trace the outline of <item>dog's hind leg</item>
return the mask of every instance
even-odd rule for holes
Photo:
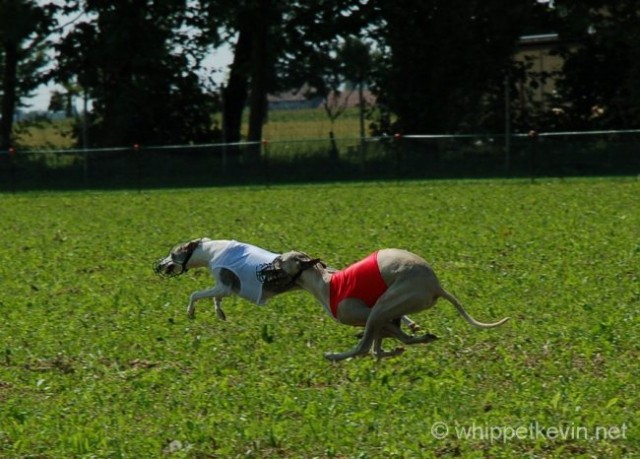
[[[411,345],[415,344],[428,343],[434,341],[439,338],[433,334],[427,333],[420,335],[414,336],[406,334],[397,324],[396,321],[391,321],[384,326],[383,333],[383,337],[392,337],[399,340],[404,344]]]
[[[396,330],[400,330],[400,325],[401,319],[395,319],[390,322],[386,324],[382,332],[374,339],[373,348],[373,354],[375,358],[379,359],[396,356],[401,354],[404,352],[404,348],[398,347],[391,351],[385,351],[382,347],[382,342],[385,337],[394,337]]]
[[[406,316],[402,316],[401,320],[403,325],[407,326],[412,333],[415,333],[421,330],[421,327],[415,322]]]
[[[408,327],[411,332],[415,333],[421,330],[421,326],[416,323],[410,319],[406,316],[402,316],[401,319],[396,320],[392,321],[394,323],[400,328],[400,323]],[[356,334],[355,337],[360,340],[363,337],[364,331],[363,331]],[[400,334],[401,333],[408,338],[407,339],[413,338],[412,336],[408,335],[401,330],[400,329]],[[392,336],[404,342],[406,342],[402,339],[394,335],[387,335]],[[433,335],[426,334],[426,335],[433,336]]]
[[[350,351],[339,353],[325,353],[325,358],[332,361],[338,361],[353,357],[366,355],[370,350],[377,336],[381,333],[384,323],[380,324],[369,320],[366,325],[363,337],[355,347]]]
[[[433,301],[429,294],[423,291],[414,289],[415,279],[412,277],[407,277],[404,282],[396,282],[384,293],[373,307],[367,319],[363,337],[355,347],[349,351],[341,353],[329,353],[325,354],[325,358],[334,361],[338,361],[357,356],[366,355],[372,347],[374,340],[383,330],[387,323],[404,315],[417,312],[424,308],[424,305]],[[341,301],[339,307],[343,306]]]
[[[362,300],[354,298],[348,298],[340,302],[337,309],[337,320],[343,324],[353,326],[365,326],[365,331],[372,311]],[[336,354],[330,353],[325,353],[325,357],[330,360],[336,361],[355,356],[355,354],[349,353]],[[357,354],[363,355],[368,353],[374,341],[372,337],[366,348]],[[379,352],[381,346],[380,341],[377,344]],[[361,339],[360,344],[364,341]]]
[[[374,340],[373,347],[373,354],[375,358],[379,359],[401,355],[404,352],[404,348],[400,347],[395,348],[395,349],[390,351],[386,351],[382,349],[382,345],[383,337],[378,335]]]

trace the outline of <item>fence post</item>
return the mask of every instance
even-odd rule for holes
[[[511,124],[510,101],[510,75],[508,71],[505,76],[504,87],[505,95],[504,93],[505,105],[504,113],[505,117],[505,133],[504,131],[505,139],[505,171],[509,174],[511,167]]]
[[[263,139],[261,142],[261,146],[262,150],[260,155],[261,161],[264,166],[266,180],[268,185],[271,184],[270,172],[269,155],[269,143],[267,139]]]
[[[88,158],[89,152],[86,146],[84,147],[83,148],[83,178],[85,186],[86,188],[88,185]]]
[[[140,146],[138,143],[134,143],[132,147],[135,159],[136,165],[136,178],[138,193],[141,193],[141,167],[140,150]]]
[[[8,147],[8,151],[10,166],[10,172],[11,190],[12,194],[16,194],[16,167],[15,162],[17,150],[13,147]]]
[[[395,172],[396,177],[400,177],[400,172],[404,162],[404,154],[402,143],[403,135],[398,132],[393,135],[392,143],[394,152]]]
[[[535,167],[536,163],[535,158],[535,147],[537,143],[538,137],[538,132],[535,130],[529,130],[528,136],[530,140],[529,145],[529,161],[530,175],[531,183],[535,183],[536,174]]]

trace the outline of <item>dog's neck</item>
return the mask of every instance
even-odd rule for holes
[[[297,285],[311,294],[322,304],[328,307],[330,299],[330,283],[332,274],[325,269],[316,265],[315,267],[305,270],[301,275],[297,282]]]
[[[197,268],[208,267],[211,261],[228,246],[229,242],[228,240],[217,240],[203,239],[199,245],[194,251],[188,263],[188,269]]]

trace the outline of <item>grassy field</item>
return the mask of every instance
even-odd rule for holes
[[[35,121],[25,121],[14,126],[15,140],[20,149],[48,149],[71,148],[75,145],[72,136],[74,120],[70,118],[66,119],[52,121],[46,119],[42,119]]]
[[[320,458],[513,457],[636,457],[640,454],[639,397],[640,361],[640,242],[639,181],[617,180],[430,182],[380,183],[131,192],[33,193],[0,196],[0,224],[3,248],[0,252],[0,458],[103,458],[316,457]],[[237,298],[226,300],[227,322],[218,321],[211,306],[201,303],[196,321],[184,317],[188,293],[212,284],[208,272],[191,272],[180,278],[165,280],[152,275],[151,264],[175,243],[199,236],[245,240],[275,251],[301,249],[339,268],[381,247],[401,247],[420,253],[432,263],[442,282],[478,320],[491,321],[509,315],[513,320],[500,329],[482,331],[471,328],[446,301],[413,318],[441,339],[433,344],[409,347],[403,356],[378,362],[368,357],[335,364],[323,360],[322,352],[345,350],[355,344],[354,329],[338,325],[304,292],[290,293],[260,308]]]
[[[333,126],[322,107],[315,109],[283,110],[270,110],[263,132],[263,137],[271,141],[275,141],[307,139],[320,139],[329,138],[329,132],[333,129],[334,133],[337,138],[359,137],[359,119],[358,110],[354,108],[346,110],[335,122]],[[73,119],[53,121],[41,120],[37,122],[29,122],[18,125],[15,132],[17,143],[22,149],[44,149],[73,148],[74,140],[71,136],[73,129]],[[244,126],[241,133],[246,134],[248,129],[248,114],[245,113]],[[365,126],[368,134],[368,121]],[[219,121],[219,115],[213,117]]]

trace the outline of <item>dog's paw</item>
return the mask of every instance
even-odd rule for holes
[[[345,353],[325,353],[324,356],[327,360],[335,362],[347,359],[348,358],[352,357],[352,355],[345,355]]]
[[[405,351],[406,350],[402,347],[398,347],[393,350],[389,351],[387,351],[381,350],[380,352],[376,353],[374,353],[374,358],[379,359],[398,356],[404,353]]]
[[[425,334],[420,336],[420,342],[425,343],[427,343],[435,341],[439,339],[437,336],[429,333],[427,333]]]
[[[226,316],[224,312],[220,307],[216,307],[215,309],[217,317],[222,320],[225,321],[226,321]]]
[[[187,315],[189,319],[195,319],[196,314],[196,310],[195,306],[191,305],[190,304],[187,308]]]

